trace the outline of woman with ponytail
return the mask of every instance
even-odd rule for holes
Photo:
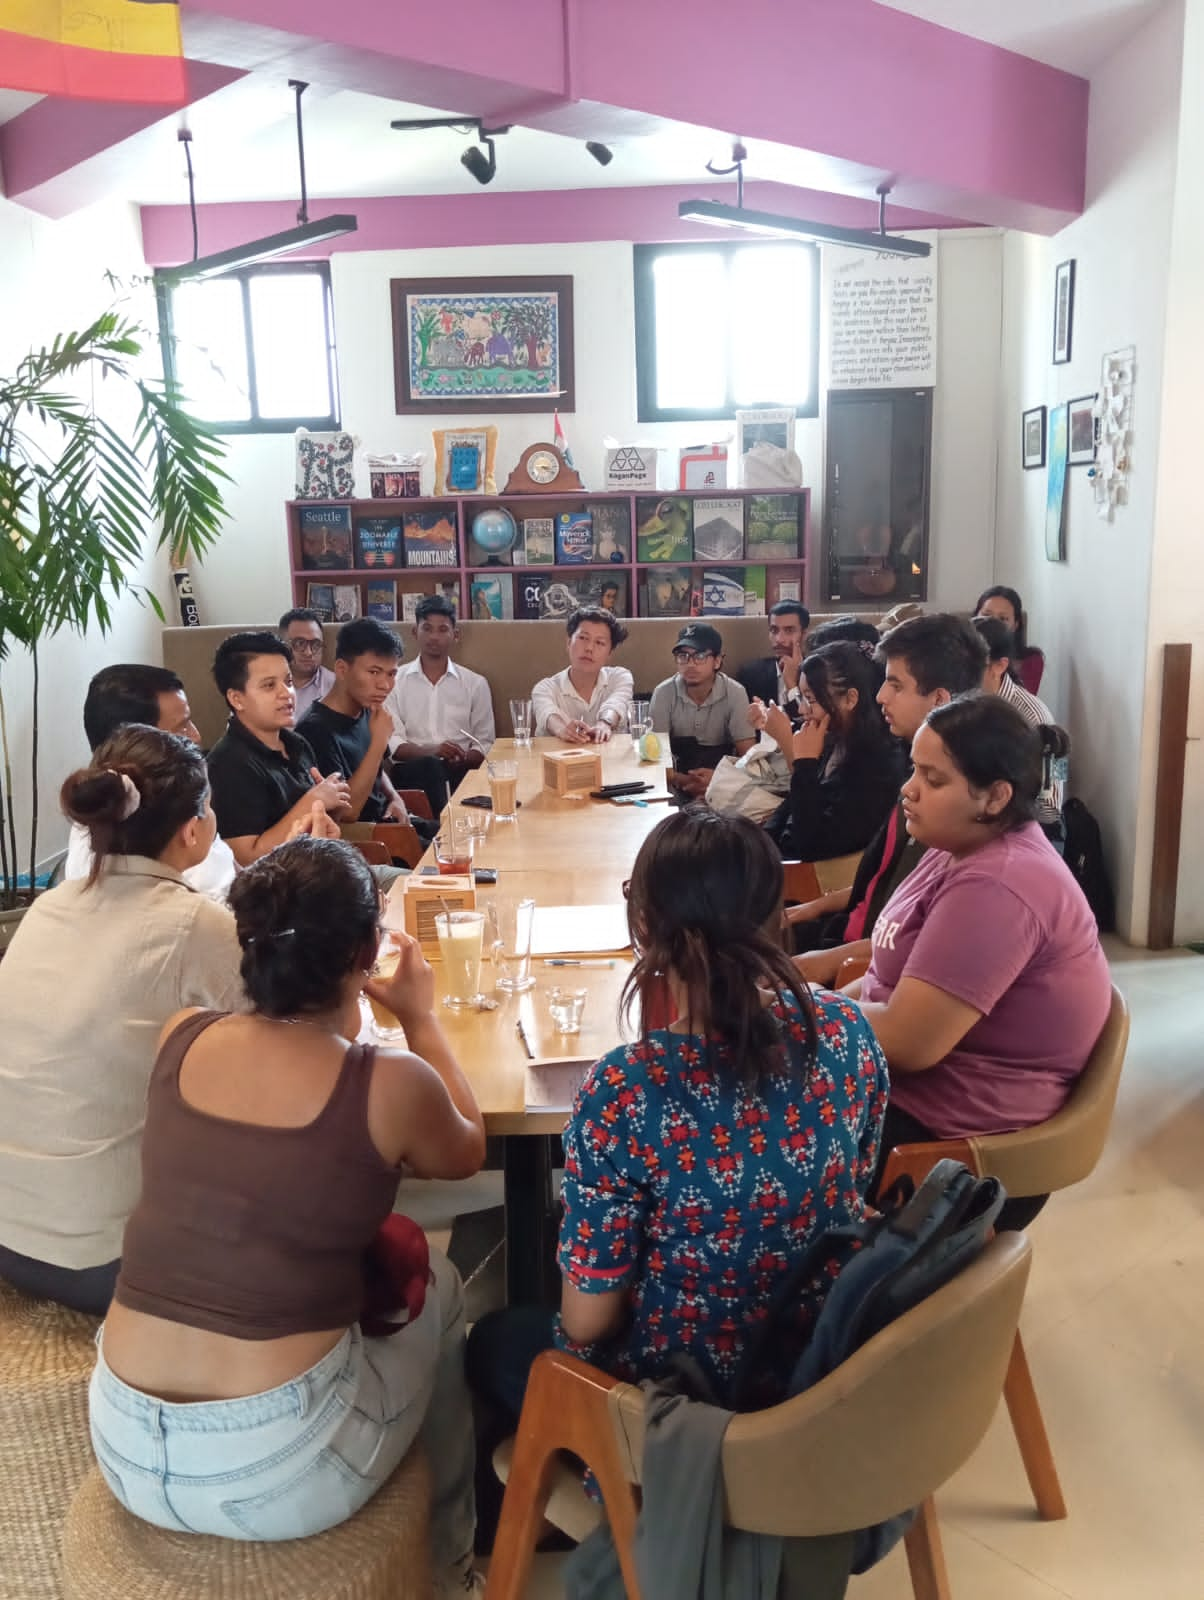
[[[205,762],[194,743],[156,728],[130,723],[97,746],[91,765],[72,774],[61,787],[62,810],[89,831],[93,860],[89,878],[67,882],[35,898],[0,965],[0,1015],[3,1019],[0,1091],[0,1277],[28,1293],[98,1315],[107,1308],[118,1270],[123,1227],[138,1195],[140,1143],[147,1087],[160,1027],[184,1005],[245,1006],[233,920],[228,911],[186,885],[181,874],[205,860],[216,835]]]
[[[639,851],[628,888],[628,920],[636,958],[624,996],[629,1009],[647,1018],[656,995],[667,988],[675,1021],[607,1054],[588,1072],[566,1130],[559,1261],[564,1293],[555,1326],[550,1312],[499,1312],[477,1324],[469,1343],[469,1380],[504,1413],[517,1411],[531,1358],[553,1342],[630,1380],[658,1376],[674,1355],[693,1357],[724,1404],[745,1344],[791,1263],[819,1232],[860,1217],[876,1158],[887,1085],[883,1058],[856,1008],[835,995],[808,990],[781,947],[781,861],[767,834],[750,822],[693,806],[660,822]],[[785,1381],[785,1371],[765,1374],[769,1391]]]
[[[969,694],[932,710],[912,741],[912,773],[901,789],[906,832],[926,849],[923,858],[883,908],[873,928],[871,965],[859,985],[859,1002],[886,1055],[892,1080],[883,1141],[884,1156],[894,1144],[1006,1132],[1044,1122],[1062,1106],[1104,1026],[1110,1006],[1110,975],[1093,916],[1078,884],[1036,820],[1044,766],[1067,753],[1067,736],[1056,726],[1029,727],[1016,708],[993,694]],[[1025,1201],[1005,1208],[1010,1226],[1022,1226],[1041,1203]]]

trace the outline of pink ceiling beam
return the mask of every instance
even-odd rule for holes
[[[573,243],[612,240],[655,242],[692,239],[716,241],[729,236],[702,225],[682,223],[676,215],[680,199],[720,194],[713,184],[389,198],[343,198],[310,202],[314,218],[350,211],[358,217],[358,231],[305,252],[310,258],[371,250],[487,245]],[[207,205],[199,208],[200,254],[211,254],[294,226],[295,206],[291,201]],[[750,206],[820,222],[853,227],[874,226],[874,208],[864,200],[773,183],[749,183],[745,200]],[[141,209],[144,254],[150,266],[173,266],[191,257],[191,227],[186,206],[148,206]],[[892,230],[951,226],[955,219],[891,208]]]
[[[6,197],[50,217],[61,217],[101,199],[121,182],[121,159],[118,149],[122,142],[165,119],[163,106],[139,106],[46,97],[0,128],[0,164]],[[186,105],[192,104],[243,77],[243,71],[189,59],[186,63],[188,87]],[[183,108],[175,108],[168,115],[175,119]]]

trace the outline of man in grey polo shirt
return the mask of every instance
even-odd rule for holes
[[[669,737],[675,768],[667,773],[667,782],[688,798],[704,796],[714,768],[725,755],[744,755],[757,740],[749,716],[749,699],[743,686],[722,672],[723,640],[717,629],[704,622],[691,622],[682,628],[672,652],[678,672],[658,685],[651,698],[652,729]]]

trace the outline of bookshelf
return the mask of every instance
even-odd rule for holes
[[[805,599],[811,537],[810,490],[732,489],[652,492],[573,492],[285,502],[293,604],[333,610],[339,597],[369,615],[370,585],[379,602],[395,591],[395,617],[404,619],[406,597],[445,592],[456,601],[458,614],[475,620],[557,618],[584,602],[609,604],[623,617],[757,614],[783,598]],[[514,547],[497,557],[472,537],[476,517],[493,509],[509,513],[517,530]],[[556,560],[572,547],[590,560]]]

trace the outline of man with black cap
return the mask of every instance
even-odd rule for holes
[[[757,740],[750,720],[748,694],[740,684],[722,672],[723,640],[718,630],[705,622],[691,622],[682,628],[672,652],[678,672],[655,687],[651,700],[652,729],[669,737],[675,768],[667,773],[669,785],[691,798],[704,796],[715,766],[727,755],[744,755]]]

